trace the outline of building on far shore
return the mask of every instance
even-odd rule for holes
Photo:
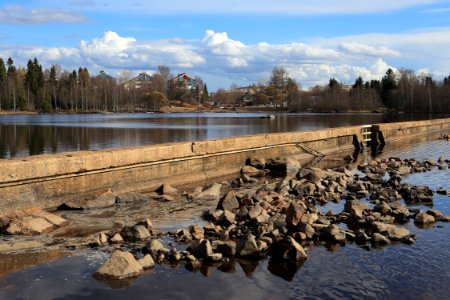
[[[170,79],[171,82],[175,83],[178,87],[182,87],[188,90],[193,90],[198,87],[194,79],[185,73],[179,73],[178,75]]]
[[[96,76],[96,79],[103,80],[107,81],[116,82],[116,78],[111,76],[104,71],[102,70],[98,73],[100,74]]]
[[[132,89],[145,89],[149,87],[153,82],[153,77],[144,72],[142,72],[137,76],[128,81],[124,84],[125,89],[129,90]]]

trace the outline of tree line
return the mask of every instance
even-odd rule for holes
[[[109,80],[97,75],[93,76],[86,67],[71,71],[64,70],[58,65],[53,65],[48,69],[44,69],[36,58],[29,60],[26,67],[16,67],[12,58],[8,58],[6,62],[0,57],[0,110],[42,111],[51,112],[60,110],[77,112],[90,110],[115,111],[134,111],[139,110],[158,111],[172,101],[177,101],[178,106],[186,103],[205,104],[211,101],[220,106],[256,106],[295,111],[360,111],[389,110],[411,112],[450,113],[450,75],[441,81],[437,81],[428,74],[415,74],[414,70],[402,69],[396,72],[389,68],[383,77],[378,80],[365,81],[359,76],[352,85],[345,85],[331,77],[327,85],[314,87],[306,91],[302,91],[301,87],[282,66],[273,68],[270,78],[266,84],[254,84],[242,89],[235,85],[228,90],[220,89],[209,97],[208,87],[200,77],[192,78],[188,89],[183,81],[172,80],[173,76],[168,66],[161,65],[152,76],[152,80],[136,89],[126,85],[132,79],[130,71],[123,71],[117,80]]]
[[[299,85],[288,73],[284,68],[275,67],[272,71],[269,81],[265,84],[251,85],[244,90],[232,86],[229,91],[220,88],[211,98],[220,105],[231,106],[242,106],[247,105],[273,107],[277,109],[287,109],[293,111],[339,112],[348,111],[370,111],[387,110],[411,112],[450,113],[450,75],[441,81],[435,81],[430,74],[417,75],[410,69],[400,69],[397,73],[389,68],[380,80],[364,81],[362,77],[358,77],[352,85],[344,85],[334,78],[330,78],[328,84],[323,86],[316,85],[307,91],[302,91]]]
[[[133,78],[130,71],[123,71],[117,79],[110,77],[110,79],[97,75],[92,75],[86,67],[81,67],[77,70],[70,71],[64,70],[58,65],[53,65],[48,69],[43,69],[37,58],[28,61],[26,68],[22,67],[16,67],[12,58],[8,58],[6,62],[0,57],[0,110],[53,112],[59,110],[76,112],[81,111],[115,111],[158,110],[169,103],[169,99],[182,102],[194,102],[198,104],[208,102],[207,86],[200,77],[193,78],[191,88],[187,88],[183,82],[172,81],[173,75],[167,66],[159,66],[157,72],[152,75],[152,80],[138,87],[125,84]]]

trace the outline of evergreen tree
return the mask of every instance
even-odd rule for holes
[[[206,84],[204,84],[203,89],[203,91],[201,97],[201,101],[203,104],[209,101],[209,94],[208,89]]]
[[[3,100],[2,102],[3,96],[5,96],[4,98],[6,101],[6,82],[7,78],[6,67],[4,62],[2,58],[0,56],[0,110],[2,110],[2,106],[6,105],[5,104]]]
[[[382,91],[381,89],[381,94],[382,100],[384,104],[385,105],[390,108],[394,108],[395,104],[399,104],[395,102],[395,92],[397,88],[396,77],[394,72],[390,67],[386,72],[385,76],[382,78],[381,85]]]
[[[17,71],[13,61],[11,57],[9,57],[7,61],[7,67],[8,65],[7,72],[7,84],[10,90],[12,96],[13,102],[13,109],[15,112],[16,108],[16,89]]]
[[[362,78],[363,77],[358,77],[355,81],[354,86],[353,84],[352,88],[357,89],[362,89],[364,86],[364,82]]]
[[[332,89],[338,86],[339,84],[339,82],[334,78],[330,78],[328,86],[331,90]]]
[[[56,87],[58,83],[57,80],[56,69],[54,65],[53,64],[50,70],[50,73],[49,80],[53,90],[53,96],[54,105],[55,109],[58,109],[57,105],[56,92]]]

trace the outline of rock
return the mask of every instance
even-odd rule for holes
[[[115,250],[107,261],[95,272],[94,277],[101,279],[123,279],[131,277],[135,277],[143,273],[143,268],[140,263],[136,260],[132,254],[128,252],[123,252],[119,250]]]
[[[146,219],[140,220],[140,221],[135,224],[137,225],[139,225],[143,226],[148,229],[150,234],[153,229],[153,225],[152,221],[148,218],[144,218]]]
[[[269,159],[266,161],[265,168],[269,169],[272,172],[280,175],[283,176],[296,174],[299,170],[301,166],[300,165],[299,161],[294,159],[290,157],[286,157],[282,156],[284,157],[280,157],[273,159]]]
[[[113,243],[122,243],[124,241],[122,237],[119,233],[115,233],[110,239],[110,242]]]
[[[307,255],[302,246],[298,243],[290,236],[286,236],[285,238],[275,243],[271,249],[270,253],[273,257],[280,258],[287,260],[293,260],[298,261],[306,259]]]
[[[69,223],[69,221],[57,215],[44,211],[40,209],[36,209],[38,210],[32,210],[30,213],[30,215],[37,217],[41,217],[46,219],[49,222],[56,226],[61,227],[67,226]]]
[[[87,201],[85,205],[84,204],[83,209],[94,209],[111,207],[115,205],[116,201],[116,194],[113,193],[111,189],[108,190],[108,191],[102,194],[95,199]]]
[[[138,260],[139,264],[141,265],[143,269],[147,269],[152,268],[155,266],[155,263],[151,255],[147,254],[143,256],[145,257]]]
[[[419,212],[415,217],[414,222],[418,224],[430,224],[435,222],[436,221],[434,217],[431,215],[423,212]]]
[[[242,257],[255,256],[259,256],[260,254],[259,248],[256,241],[255,237],[251,234],[247,234],[244,238],[240,239],[237,244],[236,254]]]
[[[252,166],[246,165],[241,168],[241,174],[244,174],[250,176],[256,176],[261,174],[261,170],[258,169]]]
[[[190,271],[192,272],[192,271],[200,269],[202,265],[198,260],[193,260],[195,261],[190,261],[186,263],[185,268]]]
[[[111,236],[112,235],[116,233],[120,233],[123,229],[125,227],[125,223],[123,221],[119,220],[115,220],[112,227],[110,231]]]
[[[214,252],[219,253],[220,253],[225,257],[234,257],[236,253],[236,243],[233,241],[222,241],[214,240],[211,245]]]
[[[146,244],[143,250],[144,253],[148,253],[152,255],[153,258],[155,258],[159,252],[169,252],[159,240],[153,239],[155,240],[152,240]]]
[[[286,212],[286,218],[285,218],[287,226],[297,226],[298,223],[301,219],[304,212],[304,208],[301,206],[292,202],[291,202]]]
[[[216,262],[221,261],[222,257],[222,254],[220,253],[214,253],[210,255],[206,258],[209,261]]]
[[[142,241],[150,238],[151,236],[149,232],[145,226],[141,225],[136,225],[131,227],[129,226],[125,227],[122,231],[122,237],[126,240],[134,242],[138,241]]]
[[[39,217],[32,217],[28,216],[21,219],[17,219],[10,222],[6,231],[8,233],[14,235],[36,235],[53,231],[56,227],[52,223],[48,222],[45,218]]]
[[[263,169],[266,163],[266,162],[265,158],[261,157],[252,157],[247,160],[248,165],[249,165],[258,169]]]
[[[221,196],[220,195],[222,185],[218,183],[214,183],[209,187],[208,187],[199,193],[195,195],[195,198],[202,199],[216,199]]]
[[[231,212],[236,209],[239,208],[239,203],[233,191],[230,191],[220,200],[218,205],[217,208],[220,209],[231,211]]]
[[[372,242],[375,244],[389,244],[390,242],[390,240],[386,237],[379,233],[373,233],[372,238]]]
[[[213,252],[211,244],[209,240],[208,239],[204,239],[200,241],[196,250],[196,256],[202,258],[206,258],[211,255],[213,254]]]
[[[391,240],[400,240],[405,237],[409,235],[411,233],[405,228],[401,227],[391,224],[387,224],[380,222],[373,222],[373,229],[374,233],[378,232],[385,236],[386,236]]]
[[[314,228],[309,224],[307,223],[299,222],[297,225],[297,227],[299,231],[304,233],[305,234],[307,239],[312,239],[316,233]]]
[[[228,226],[234,223],[235,221],[236,215],[233,213],[227,210],[225,210],[221,216],[219,220],[220,223],[225,225]]]
[[[99,241],[101,245],[104,245],[108,243],[108,237],[104,232],[100,232],[102,233],[99,233]]]
[[[260,205],[261,204],[257,203],[251,207],[248,213],[248,215],[250,219],[254,219],[262,213],[263,209]]]
[[[410,214],[410,213],[407,207],[398,203],[392,203],[390,204],[391,210],[392,208],[391,214],[395,216],[396,219],[402,219],[409,218]]]
[[[434,209],[430,209],[425,213],[432,216],[437,220],[444,217],[444,215],[439,211]]]
[[[442,188],[438,189],[437,188],[436,193],[437,193],[441,195],[450,195],[450,191]]]
[[[178,193],[178,190],[167,183],[163,183],[156,191],[162,195],[169,195]]]
[[[144,195],[139,193],[133,192],[129,192],[125,193],[121,193],[117,194],[116,199],[116,203],[120,204],[127,203],[134,203],[145,202],[150,200],[150,197]]]
[[[377,212],[379,212],[384,215],[386,214],[390,214],[392,211],[392,209],[386,202],[382,201],[376,205],[373,210]]]
[[[330,225],[324,228],[321,232],[321,238],[325,238],[324,239],[336,242],[341,242],[345,241],[346,234],[338,226],[334,224],[330,224]]]
[[[345,205],[344,206],[344,211],[350,214],[351,217],[357,219],[361,219],[363,216],[363,211],[366,209],[368,209],[368,204],[360,201],[354,200],[352,201],[346,201]]]
[[[193,238],[197,240],[200,240],[204,238],[204,231],[202,227],[197,224],[189,226],[189,231]]]
[[[83,210],[83,206],[84,208],[88,200],[84,199],[77,199],[79,200],[74,200],[68,201],[58,206],[58,210]]]

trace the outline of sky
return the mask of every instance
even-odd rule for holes
[[[26,66],[28,59],[36,57],[45,69],[56,63],[69,71],[86,66],[93,75],[102,70],[116,77],[133,76],[141,72],[154,73],[159,65],[168,65],[174,74],[185,72],[192,76],[201,76],[211,92],[219,88],[228,88],[233,84],[244,86],[253,83],[266,83],[274,66],[283,67],[305,89],[318,84],[326,84],[331,77],[350,85],[359,75],[365,80],[380,79],[388,69],[412,69],[418,74],[430,74],[439,81],[450,74],[450,0],[266,0],[192,0],[188,1],[174,0],[53,0],[1,0],[0,5],[0,56],[5,60],[11,56],[17,66]]]

